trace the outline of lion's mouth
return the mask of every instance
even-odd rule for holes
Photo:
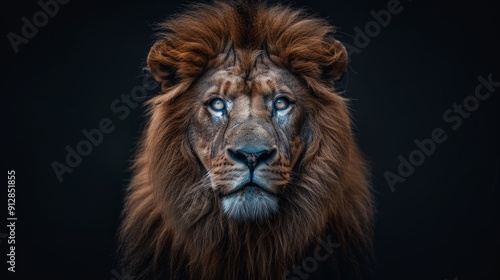
[[[247,194],[254,193],[259,193],[263,192],[271,195],[275,195],[274,194],[265,188],[259,185],[252,182],[240,186],[235,188],[229,192],[227,193],[222,194],[223,197],[233,196],[238,194],[242,194],[249,193]]]

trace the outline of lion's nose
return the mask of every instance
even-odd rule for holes
[[[231,157],[233,159],[238,162],[246,164],[251,171],[253,171],[257,165],[261,163],[266,162],[272,159],[276,156],[276,149],[272,148],[273,149],[264,149],[260,147],[247,146],[249,147],[244,147],[236,150],[228,149],[228,153]]]

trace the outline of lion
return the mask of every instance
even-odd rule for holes
[[[324,240],[331,238],[338,244],[339,255],[331,256],[329,264],[359,266],[372,247],[373,201],[368,169],[354,138],[347,100],[335,88],[335,83],[346,71],[348,59],[346,49],[333,35],[336,30],[327,21],[310,15],[307,11],[277,4],[217,1],[212,3],[192,4],[188,10],[159,24],[160,32],[147,57],[147,68],[156,81],[161,84],[161,93],[148,102],[148,121],[134,161],[132,178],[127,190],[120,233],[122,262],[134,279],[195,279],[200,280],[259,279],[285,279],[293,276],[291,269]]]

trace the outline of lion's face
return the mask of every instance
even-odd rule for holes
[[[304,115],[301,101],[308,92],[306,88],[287,70],[278,68],[269,61],[260,60],[253,68],[248,76],[241,72],[238,65],[224,65],[207,73],[195,84],[194,89],[199,96],[189,138],[196,154],[204,167],[210,179],[212,188],[219,193],[223,212],[236,220],[251,220],[265,218],[279,210],[279,195],[291,180],[293,169],[303,151],[306,142],[303,123]]]

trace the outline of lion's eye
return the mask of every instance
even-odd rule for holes
[[[278,97],[274,102],[274,106],[276,110],[284,110],[288,108],[290,104],[290,100],[288,98],[284,97]]]
[[[215,111],[223,111],[225,108],[226,107],[224,102],[225,101],[220,98],[213,98],[209,103],[210,110],[211,109]]]

